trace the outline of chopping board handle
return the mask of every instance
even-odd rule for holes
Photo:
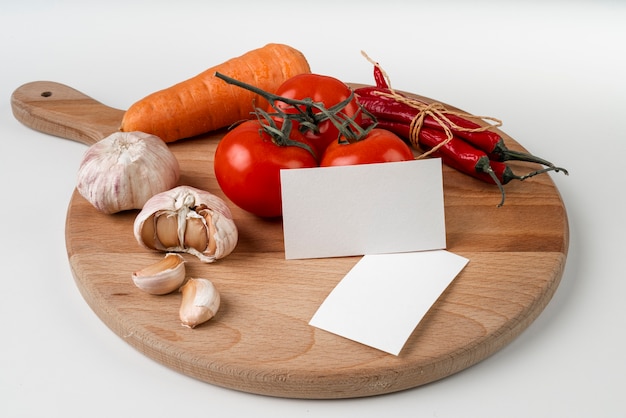
[[[124,111],[107,106],[72,88],[59,83],[48,81],[36,81],[22,85],[14,91],[11,97],[11,105],[13,113],[16,119],[25,125],[35,130],[55,136],[80,142],[87,145],[91,145],[103,138],[119,130],[124,113]]]

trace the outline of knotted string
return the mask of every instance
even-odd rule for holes
[[[397,92],[392,88],[389,76],[379,64],[371,59],[366,53],[362,51],[362,55],[380,71],[384,78],[389,92],[381,91],[374,91],[373,94],[389,98],[418,110],[417,114],[412,120],[409,127],[409,139],[414,147],[419,147],[419,134],[424,124],[424,120],[428,116],[432,117],[441,127],[444,131],[446,135],[446,140],[440,143],[430,150],[416,158],[424,158],[438,150],[452,140],[454,136],[453,131],[462,132],[483,132],[488,130],[493,127],[498,127],[502,125],[502,121],[496,118],[488,116],[480,116],[472,115],[464,112],[448,110],[443,104],[438,102],[426,103],[417,99],[405,96]],[[491,125],[470,128],[462,127],[451,121],[447,115],[457,116],[472,121],[491,121]]]

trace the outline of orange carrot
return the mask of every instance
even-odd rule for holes
[[[228,126],[237,121],[250,118],[255,106],[264,108],[268,105],[262,98],[247,90],[229,84],[214,76],[218,72],[268,91],[275,91],[285,80],[299,74],[310,72],[309,64],[301,52],[289,46],[280,44],[269,44],[261,48],[249,51],[245,54],[208,69],[194,77],[152,94],[133,104],[125,113],[121,127],[122,131],[141,131],[158,136],[166,142],[187,138]]]

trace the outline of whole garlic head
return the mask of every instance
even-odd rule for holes
[[[134,234],[137,241],[146,248],[159,251],[172,252],[185,252],[197,256],[201,261],[209,263],[226,256],[231,253],[237,244],[238,232],[229,208],[221,198],[209,192],[188,186],[180,186],[158,194],[148,200],[134,221]]]
[[[79,167],[77,191],[98,210],[106,214],[110,214],[132,209],[141,209],[148,199],[156,194],[170,189],[176,185],[181,174],[178,161],[165,142],[156,136],[140,132],[116,132],[92,145],[86,152]]]

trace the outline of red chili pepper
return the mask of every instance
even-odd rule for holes
[[[449,152],[453,155],[460,155],[462,160],[472,160],[480,156],[477,160],[474,173],[471,173],[474,177],[489,183],[493,183],[497,185],[504,185],[513,180],[522,180],[548,171],[559,170],[557,167],[549,167],[544,169],[533,171],[527,174],[521,176],[514,173],[510,167],[503,162],[497,161],[489,160],[487,155],[480,150],[476,150],[472,145],[457,137],[453,137],[449,142],[432,154],[436,156],[441,151],[446,153]],[[445,133],[438,130],[423,127],[419,134],[419,145],[423,147],[427,150],[433,148],[444,141],[448,139]],[[446,164],[460,171],[462,167]],[[489,161],[484,161],[486,156]],[[453,162],[448,160],[449,164]]]
[[[423,126],[435,129],[443,130],[441,123],[445,123],[452,133],[488,154],[491,160],[498,161],[516,160],[536,163],[551,167],[555,167],[552,163],[542,158],[530,154],[508,149],[499,134],[489,130],[475,131],[469,131],[463,129],[479,129],[481,125],[457,115],[449,113],[445,115],[454,126],[444,121],[440,122],[430,115],[426,115],[423,120]],[[362,106],[376,117],[410,124],[419,114],[420,110],[387,96],[383,96],[376,93],[391,93],[389,89],[371,86],[354,89],[356,94]],[[375,66],[375,78],[377,72]]]
[[[502,198],[498,206],[502,206],[505,199],[505,192],[503,186],[513,180],[522,180],[549,171],[559,171],[559,168],[551,167],[531,172],[521,176],[514,173],[510,167],[503,162],[490,160],[488,155],[481,150],[475,148],[461,138],[454,136],[449,142],[446,133],[441,130],[423,127],[419,132],[418,145],[425,151],[429,151],[447,140],[445,144],[432,153],[433,156],[441,158],[443,163],[456,170],[488,183],[494,184],[499,188]],[[410,125],[402,122],[378,119],[376,123],[377,127],[389,130],[405,139],[410,138]],[[373,123],[371,120],[365,123]]]
[[[384,73],[378,65],[374,65],[374,69],[373,72],[375,83],[376,83],[376,87],[386,89],[390,88],[389,87],[389,86]]]
[[[356,88],[355,92],[361,105],[377,117],[403,122],[409,124],[419,115],[420,110],[387,96],[376,94],[377,92],[390,93],[389,90],[382,89],[375,87]],[[497,147],[496,144],[501,143],[502,139],[497,133],[490,131],[469,131],[459,130],[449,124],[446,124],[454,134],[465,139],[476,147],[487,153],[490,153],[501,150],[503,146]],[[473,122],[452,114],[446,114],[446,117],[455,125],[461,128],[468,129],[476,129],[481,126]],[[442,123],[447,123],[444,121],[439,122],[430,115],[426,115],[423,121],[423,126],[443,130]]]

